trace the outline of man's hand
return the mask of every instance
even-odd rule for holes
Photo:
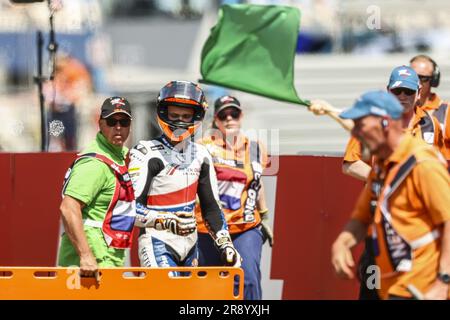
[[[150,221],[151,223],[150,211],[147,207],[140,203],[136,203],[136,209],[135,226],[143,228],[147,227]]]
[[[273,232],[269,224],[269,217],[268,210],[263,210],[265,211],[260,211],[261,219],[261,231],[263,234],[265,238],[265,240],[269,240],[269,244],[272,248],[274,242],[273,239]]]
[[[229,246],[225,246],[221,248],[221,259],[225,266],[240,267],[241,267],[242,259],[240,255],[237,251],[233,245]]]
[[[433,284],[429,290],[424,294],[424,299],[427,300],[447,300],[448,298],[449,285],[444,283],[441,281],[437,279]]]
[[[83,277],[95,277],[98,282],[99,282],[99,278],[98,267],[96,260],[92,253],[87,253],[89,254],[84,254],[80,255],[80,276]]]
[[[328,113],[335,112],[333,113],[339,114],[341,110],[337,109],[327,102],[323,100],[313,100],[312,102],[311,100],[311,104],[308,109],[316,115],[324,115]]]
[[[343,244],[338,240],[333,244],[332,249],[332,263],[335,271],[338,277],[345,279],[354,279],[354,274],[351,268],[355,266],[355,265],[350,248],[349,248]]]
[[[221,230],[216,234],[216,238],[215,243],[220,252],[222,261],[225,266],[240,267],[242,262],[242,259],[240,255],[233,245],[229,232],[225,230]]]
[[[308,108],[308,110],[312,112],[316,115],[327,115],[329,116],[339,123],[345,130],[350,131],[351,131],[354,125],[354,124],[353,120],[340,118],[339,115],[340,114],[342,110],[339,109],[332,106],[332,105],[325,101],[321,100],[313,100]]]
[[[167,213],[159,214],[155,219],[154,225],[157,230],[168,230],[177,235],[186,236],[192,233],[196,230],[196,220],[193,213],[187,212],[178,212],[175,214],[171,213]]]
[[[177,213],[162,212],[151,210],[147,208],[141,204],[136,204],[136,216],[135,225],[139,227],[149,227],[154,228],[157,230],[168,230],[173,233],[179,235],[186,236],[196,231],[196,220],[193,212],[175,212]]]

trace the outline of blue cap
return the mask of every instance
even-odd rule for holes
[[[391,74],[388,86],[389,89],[401,88],[405,88],[413,90],[418,91],[420,83],[417,73],[411,68],[407,66],[402,66],[394,68]]]
[[[397,98],[392,94],[388,92],[378,90],[380,91],[371,91],[364,93],[361,97],[357,99],[353,106],[343,111],[339,116],[344,119],[358,119],[369,115],[373,115],[383,117],[389,117],[393,119],[397,119],[401,118],[404,109]]]

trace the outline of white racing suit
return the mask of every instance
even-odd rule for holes
[[[210,233],[223,256],[235,254],[238,264],[228,261],[227,265],[239,266],[241,258],[233,246],[228,231],[227,225],[219,205],[216,175],[210,154],[204,146],[190,141],[185,141],[182,149],[172,146],[165,136],[149,141],[140,141],[130,152],[130,159],[129,170],[135,192],[137,206],[145,207],[151,211],[163,214],[167,213],[188,215],[192,216],[194,231],[187,235],[179,235],[168,229],[162,229],[154,226],[142,228],[139,237],[139,258],[142,267],[196,266],[198,261],[197,238],[194,210],[197,194],[199,199],[202,212]]]

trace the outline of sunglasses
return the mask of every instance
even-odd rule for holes
[[[432,78],[432,76],[418,75],[419,78],[421,82],[425,82],[423,83],[430,81]]]
[[[403,93],[408,96],[410,96],[416,93],[416,91],[410,89],[404,88],[397,88],[389,90],[395,95],[401,95]]]
[[[233,119],[237,119],[240,117],[241,113],[241,111],[237,109],[232,109],[234,110],[228,110],[222,111],[217,114],[217,118],[221,121],[222,121],[226,120],[230,115]]]
[[[115,127],[117,123],[120,123],[120,126],[123,127],[129,127],[131,123],[131,119],[129,118],[120,119],[110,118],[106,118],[106,124],[110,127]]]

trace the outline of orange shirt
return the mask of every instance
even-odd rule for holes
[[[241,135],[241,139],[230,148],[226,146],[222,139],[207,137],[198,142],[205,146],[211,154],[213,160],[218,182],[219,192],[219,197],[221,201],[221,206],[231,234],[236,233],[240,233],[256,226],[261,222],[260,214],[257,208],[257,202],[258,192],[252,189],[252,183],[256,177],[252,165],[253,156],[251,156],[251,145],[258,146],[259,154],[258,158],[261,174],[267,163],[267,157],[266,152],[260,144]],[[203,222],[200,207],[197,203],[196,208],[196,213],[198,232],[206,233],[207,229]]]
[[[351,136],[347,144],[344,155],[343,160],[343,161],[350,162],[354,162],[362,159],[362,146],[360,142],[356,137],[352,136]]]
[[[441,98],[435,93],[431,93],[430,96],[420,108],[426,111],[432,111],[432,112],[438,109],[443,102]]]
[[[417,163],[398,188],[390,197],[387,204],[391,217],[391,223],[393,227],[406,241],[411,242],[436,229],[440,229],[443,223],[450,220],[450,179],[442,156],[422,140],[406,134],[398,147],[390,157],[380,166],[385,172],[385,181],[391,181],[399,166],[412,154],[416,156]],[[375,176],[373,169],[366,187],[361,193],[351,217],[367,225],[372,223],[377,229],[379,254],[375,259],[381,271],[381,287],[379,291],[380,297],[386,299],[390,294],[405,297],[412,297],[406,288],[407,284],[413,284],[423,292],[427,291],[436,278],[439,266],[440,248],[440,238],[412,251],[413,258],[412,269],[407,272],[390,273],[390,266],[386,264],[388,253],[384,241],[382,214],[380,210],[380,199],[373,217],[370,212],[370,185]]]

